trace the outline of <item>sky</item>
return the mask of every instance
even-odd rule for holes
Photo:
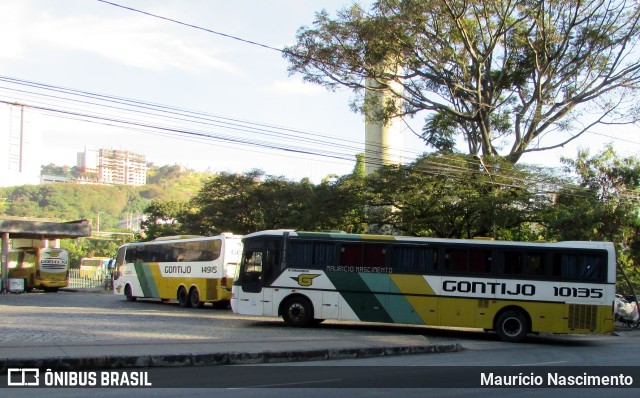
[[[0,0],[0,101],[26,103],[26,129],[42,139],[41,164],[76,165],[76,155],[86,147],[124,149],[145,155],[147,160],[158,165],[178,164],[199,170],[241,172],[259,168],[269,174],[297,180],[307,177],[316,183],[329,174],[344,175],[353,169],[356,154],[364,151],[364,119],[349,109],[350,91],[331,92],[319,86],[303,83],[300,75],[288,76],[287,62],[279,52],[260,45],[278,48],[294,44],[297,28],[311,25],[315,12],[324,8],[332,14],[353,2],[346,0],[187,0],[111,0],[119,4],[227,35],[222,35],[138,13],[95,0]],[[561,150],[525,155],[523,162],[557,166],[561,155],[574,157],[578,146],[596,151],[611,141],[623,156],[640,155],[640,129],[634,127],[611,132],[599,129]],[[405,132],[405,161],[410,161],[429,149],[408,128]],[[414,131],[420,131],[425,114],[406,121]],[[89,97],[87,93],[109,96],[109,100]],[[86,114],[99,115],[104,119],[87,119]],[[47,85],[47,90],[25,82]],[[0,112],[7,112],[8,106],[0,104]],[[227,36],[240,38],[259,44],[251,44]]]

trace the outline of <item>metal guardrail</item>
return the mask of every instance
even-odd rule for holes
[[[79,269],[69,269],[69,288],[101,288],[108,289],[112,288],[112,282],[111,278],[109,274],[104,275],[100,273],[89,275],[84,275],[81,277]]]

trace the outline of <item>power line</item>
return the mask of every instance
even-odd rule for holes
[[[356,153],[362,152],[362,142],[324,133],[311,132],[292,128],[244,120],[157,104],[150,103],[119,97],[110,96],[12,78],[0,75],[0,82],[24,86],[47,92],[53,91],[55,95],[0,86],[0,90],[14,91],[19,95],[56,101],[55,106],[48,102],[43,106],[48,107],[54,106],[60,110],[60,103],[72,102],[77,105],[101,108],[108,112],[117,112],[117,117],[110,113],[106,113],[113,118],[122,118],[121,114],[129,114],[144,117],[152,117],[156,125],[158,117],[171,123],[192,123],[199,126],[220,128],[234,131],[247,132],[263,136],[270,136],[278,140],[285,139],[322,147],[332,147],[350,151],[353,159]],[[78,110],[62,104],[63,109]],[[409,156],[412,151],[404,151]],[[416,156],[421,153],[415,152]]]
[[[283,54],[297,55],[290,52],[257,42],[217,31],[206,28],[196,25],[184,22],[171,18],[166,17],[119,4],[104,0],[98,0],[96,1],[131,11],[149,16],[171,22],[188,27],[204,31],[234,40],[261,47],[271,50],[279,52]]]
[[[288,157],[301,155],[318,157],[343,162],[352,162],[355,158],[355,154],[362,152],[362,142],[344,140],[333,136],[306,132],[299,130],[230,118],[135,100],[31,82],[0,76],[0,81],[56,93],[56,95],[4,87],[0,87],[20,94],[57,102],[53,104],[42,103],[39,105],[33,102],[24,105],[43,114],[131,130],[188,141],[207,143],[216,142],[232,147],[255,151],[273,150],[285,152]],[[533,178],[524,179],[513,174],[513,170],[498,169],[490,164],[486,170],[490,178],[482,183],[501,188],[508,187],[529,190],[534,186],[545,185],[556,191],[563,190],[568,194],[580,195],[583,190],[576,186],[562,183],[540,176]],[[422,161],[414,167],[417,172],[450,178],[465,178],[472,174],[482,174],[479,160],[463,159],[464,166],[451,165],[450,161],[461,162],[460,158],[442,155],[442,162],[432,161]],[[206,129],[211,127],[236,132],[247,132],[254,134],[256,138],[224,134]],[[83,109],[74,109],[65,104],[65,100],[79,106],[89,106],[109,112],[99,112]],[[296,145],[282,143],[283,139],[287,141],[298,140]],[[0,101],[12,105],[17,105],[15,101]],[[71,95],[72,98],[62,97],[61,94]],[[629,197],[635,197],[635,193],[629,193]],[[218,118],[225,122],[220,125]],[[278,141],[269,141],[273,137]],[[327,143],[327,139],[336,141]],[[370,165],[372,160],[367,159]]]

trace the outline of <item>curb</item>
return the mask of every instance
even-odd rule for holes
[[[235,352],[204,354],[181,354],[159,355],[127,356],[60,357],[35,359],[25,358],[3,359],[0,364],[0,374],[6,373],[8,368],[37,368],[58,369],[97,368],[168,367],[230,365],[271,363],[366,358],[385,356],[412,355],[435,353],[458,352],[464,349],[459,343],[454,344],[407,346],[360,348],[338,348],[306,350],[247,352]]]

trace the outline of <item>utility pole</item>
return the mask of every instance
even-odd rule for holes
[[[23,164],[24,136],[24,105],[20,105],[21,109],[20,124],[20,132],[19,153],[19,172],[22,173],[23,171]]]

